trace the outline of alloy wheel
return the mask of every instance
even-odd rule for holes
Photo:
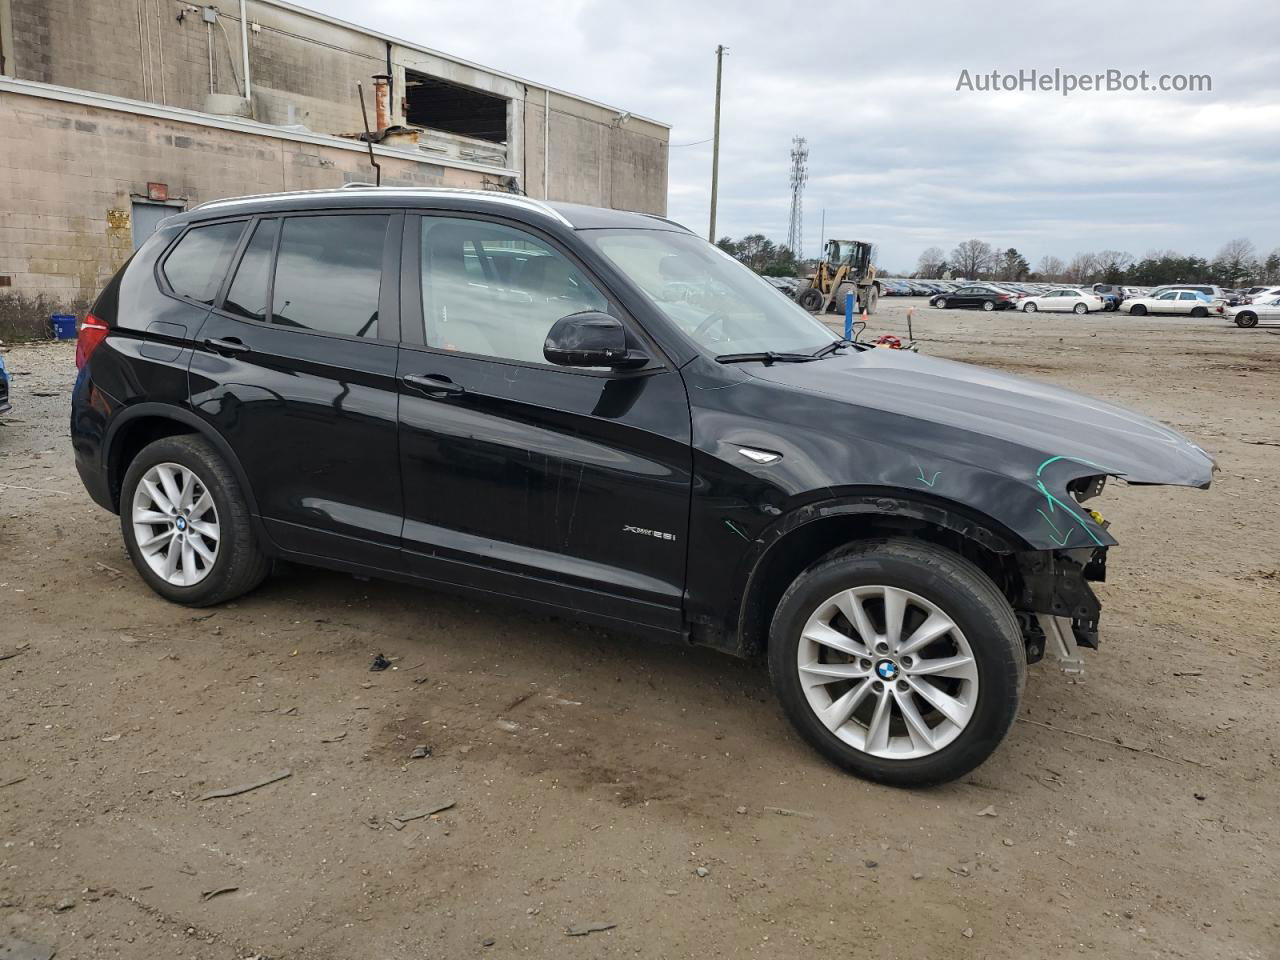
[[[199,583],[210,573],[217,558],[221,535],[217,511],[208,488],[192,470],[177,463],[160,463],[150,468],[140,480],[134,494],[130,518],[136,543],[140,554],[154,573],[170,585],[188,587]]]
[[[975,714],[979,689],[977,662],[971,646],[953,619],[934,603],[917,594],[893,586],[877,585],[845,589],[818,606],[806,621],[797,650],[796,670],[808,705],[826,729],[852,747],[878,758],[901,760],[927,757],[943,749],[961,734]]]

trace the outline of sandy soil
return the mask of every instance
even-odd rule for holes
[[[881,788],[839,774],[797,740],[774,705],[763,669],[708,652],[675,648],[423,590],[292,568],[240,602],[202,613],[154,597],[130,569],[116,523],[79,489],[66,433],[73,350],[64,344],[13,348],[15,410],[0,423],[0,654],[22,651],[0,664],[0,934],[56,947],[61,957],[338,958],[847,956],[1036,958],[1081,953],[1102,957],[1270,958],[1280,956],[1280,660],[1280,494],[1280,333],[1187,322],[944,312],[917,305],[914,328],[925,352],[996,366],[1131,405],[1183,429],[1221,459],[1212,491],[1108,487],[1102,506],[1119,540],[1104,588],[1104,641],[1079,685],[1044,663],[1032,668],[1020,721],[996,756],[966,781],[922,793]],[[230,799],[197,799],[285,768],[291,777]],[[905,332],[905,301],[885,302],[873,331]],[[394,818],[452,801],[450,810],[397,825]],[[374,654],[395,658],[395,670],[369,672]],[[577,937],[565,931],[593,923],[617,926]]]

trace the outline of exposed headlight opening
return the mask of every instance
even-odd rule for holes
[[[1078,503],[1082,503],[1097,496],[1102,492],[1107,479],[1106,475],[1079,477],[1067,483],[1067,490]]]

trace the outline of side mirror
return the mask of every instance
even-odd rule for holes
[[[585,311],[563,317],[552,326],[546,337],[543,353],[546,360],[557,365],[573,367],[601,367],[624,368],[642,366],[650,359],[642,352],[629,350],[626,344],[626,332],[621,322],[611,315],[594,311]]]

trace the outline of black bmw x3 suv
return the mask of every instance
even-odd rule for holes
[[[717,248],[663,218],[479,192],[383,188],[287,194],[212,202],[167,220],[104,289],[81,331],[71,425],[77,467],[92,499],[120,516],[123,539],[140,576],[165,599],[196,606],[221,603],[257,586],[277,559],[521,600],[544,610],[767,660],[778,697],[794,726],[815,748],[848,770],[887,783],[916,786],[960,777],[988,757],[1013,723],[1029,661],[1097,645],[1099,604],[1088,583],[1103,579],[1111,534],[1103,517],[1082,504],[1112,475],[1133,483],[1208,486],[1214,461],[1173,429],[1107,403],[991,370],[845,341]]]

